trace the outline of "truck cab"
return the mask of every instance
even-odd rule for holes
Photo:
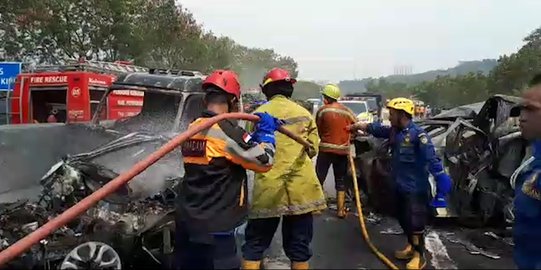
[[[382,95],[369,93],[363,93],[361,94],[348,94],[341,98],[340,102],[347,106],[349,103],[352,107],[355,104],[361,103],[365,105],[355,105],[358,106],[365,106],[367,111],[362,113],[359,111],[357,115],[360,120],[369,122],[382,121],[382,110],[384,106],[382,100]],[[358,110],[362,109],[360,107]]]
[[[374,121],[374,117],[372,113],[370,113],[368,104],[366,101],[354,100],[341,100],[338,102],[349,108],[355,115],[358,121],[367,122],[367,123],[371,123]]]
[[[63,65],[40,66],[19,75],[16,79],[13,94],[10,98],[10,124],[47,123],[53,122],[66,123],[89,122],[95,112],[100,100],[117,77],[122,74],[136,72],[148,72],[148,69],[123,63],[114,63],[91,61],[85,61]],[[106,108],[103,112],[102,118],[109,119],[117,119],[138,114],[142,107],[143,97],[141,92],[127,91],[119,90],[109,95]]]

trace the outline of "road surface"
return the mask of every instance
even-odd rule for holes
[[[512,248],[509,238],[500,238],[488,229],[465,229],[449,223],[445,226],[434,226],[429,229],[426,235],[426,245],[428,261],[427,269],[515,269],[511,255]],[[356,213],[350,212],[345,220],[337,219],[334,215],[336,206],[332,201],[335,193],[332,172],[329,176],[324,186],[327,194],[331,197],[328,210],[315,218],[313,245],[313,256],[310,262],[311,269],[383,269],[387,268],[370,252],[368,247],[363,241]],[[396,260],[392,257],[394,250],[403,248],[405,240],[398,225],[394,219],[371,214],[366,217],[369,234],[373,242],[381,251],[401,268],[405,268],[405,263]],[[283,252],[281,236],[278,229],[270,249],[268,250],[264,263],[265,269],[289,269],[289,261]]]

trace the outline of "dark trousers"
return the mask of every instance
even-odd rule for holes
[[[340,155],[332,153],[320,152],[317,157],[316,164],[316,173],[321,185],[323,185],[331,165],[333,166],[333,170],[335,179],[335,187],[336,191],[345,191],[346,189],[344,179],[347,173],[348,163],[348,159],[347,155]]]
[[[515,234],[513,238],[514,242],[513,256],[517,269],[541,269],[541,248],[539,244],[541,239],[538,234],[536,235],[530,235],[531,237],[527,234],[520,234],[522,235]]]
[[[182,224],[176,226],[175,243],[176,269],[240,269],[240,259],[237,255],[237,247],[234,233],[212,234],[197,234],[189,233]]]
[[[311,258],[312,254],[310,246],[313,235],[313,218],[311,213],[306,214],[289,216],[283,216],[282,228],[283,248],[287,257],[294,262],[303,262],[307,261]],[[270,245],[277,228],[280,222],[280,218],[249,219],[245,232],[245,243],[242,247],[242,250],[244,259],[252,261],[258,261],[262,260],[264,252]]]
[[[400,225],[408,238],[408,242],[418,249],[422,253],[423,243],[415,246],[412,241],[412,236],[416,235],[420,236],[422,242],[429,212],[429,204],[430,198],[428,193],[419,194],[396,191],[396,214]]]

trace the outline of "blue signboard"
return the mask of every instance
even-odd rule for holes
[[[10,91],[12,90],[15,83],[15,80],[17,76],[21,71],[22,63],[14,62],[0,62],[0,91]]]

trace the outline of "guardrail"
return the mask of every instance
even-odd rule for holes
[[[0,125],[9,124],[10,117],[9,102],[9,98],[6,94],[5,96],[0,96]]]

